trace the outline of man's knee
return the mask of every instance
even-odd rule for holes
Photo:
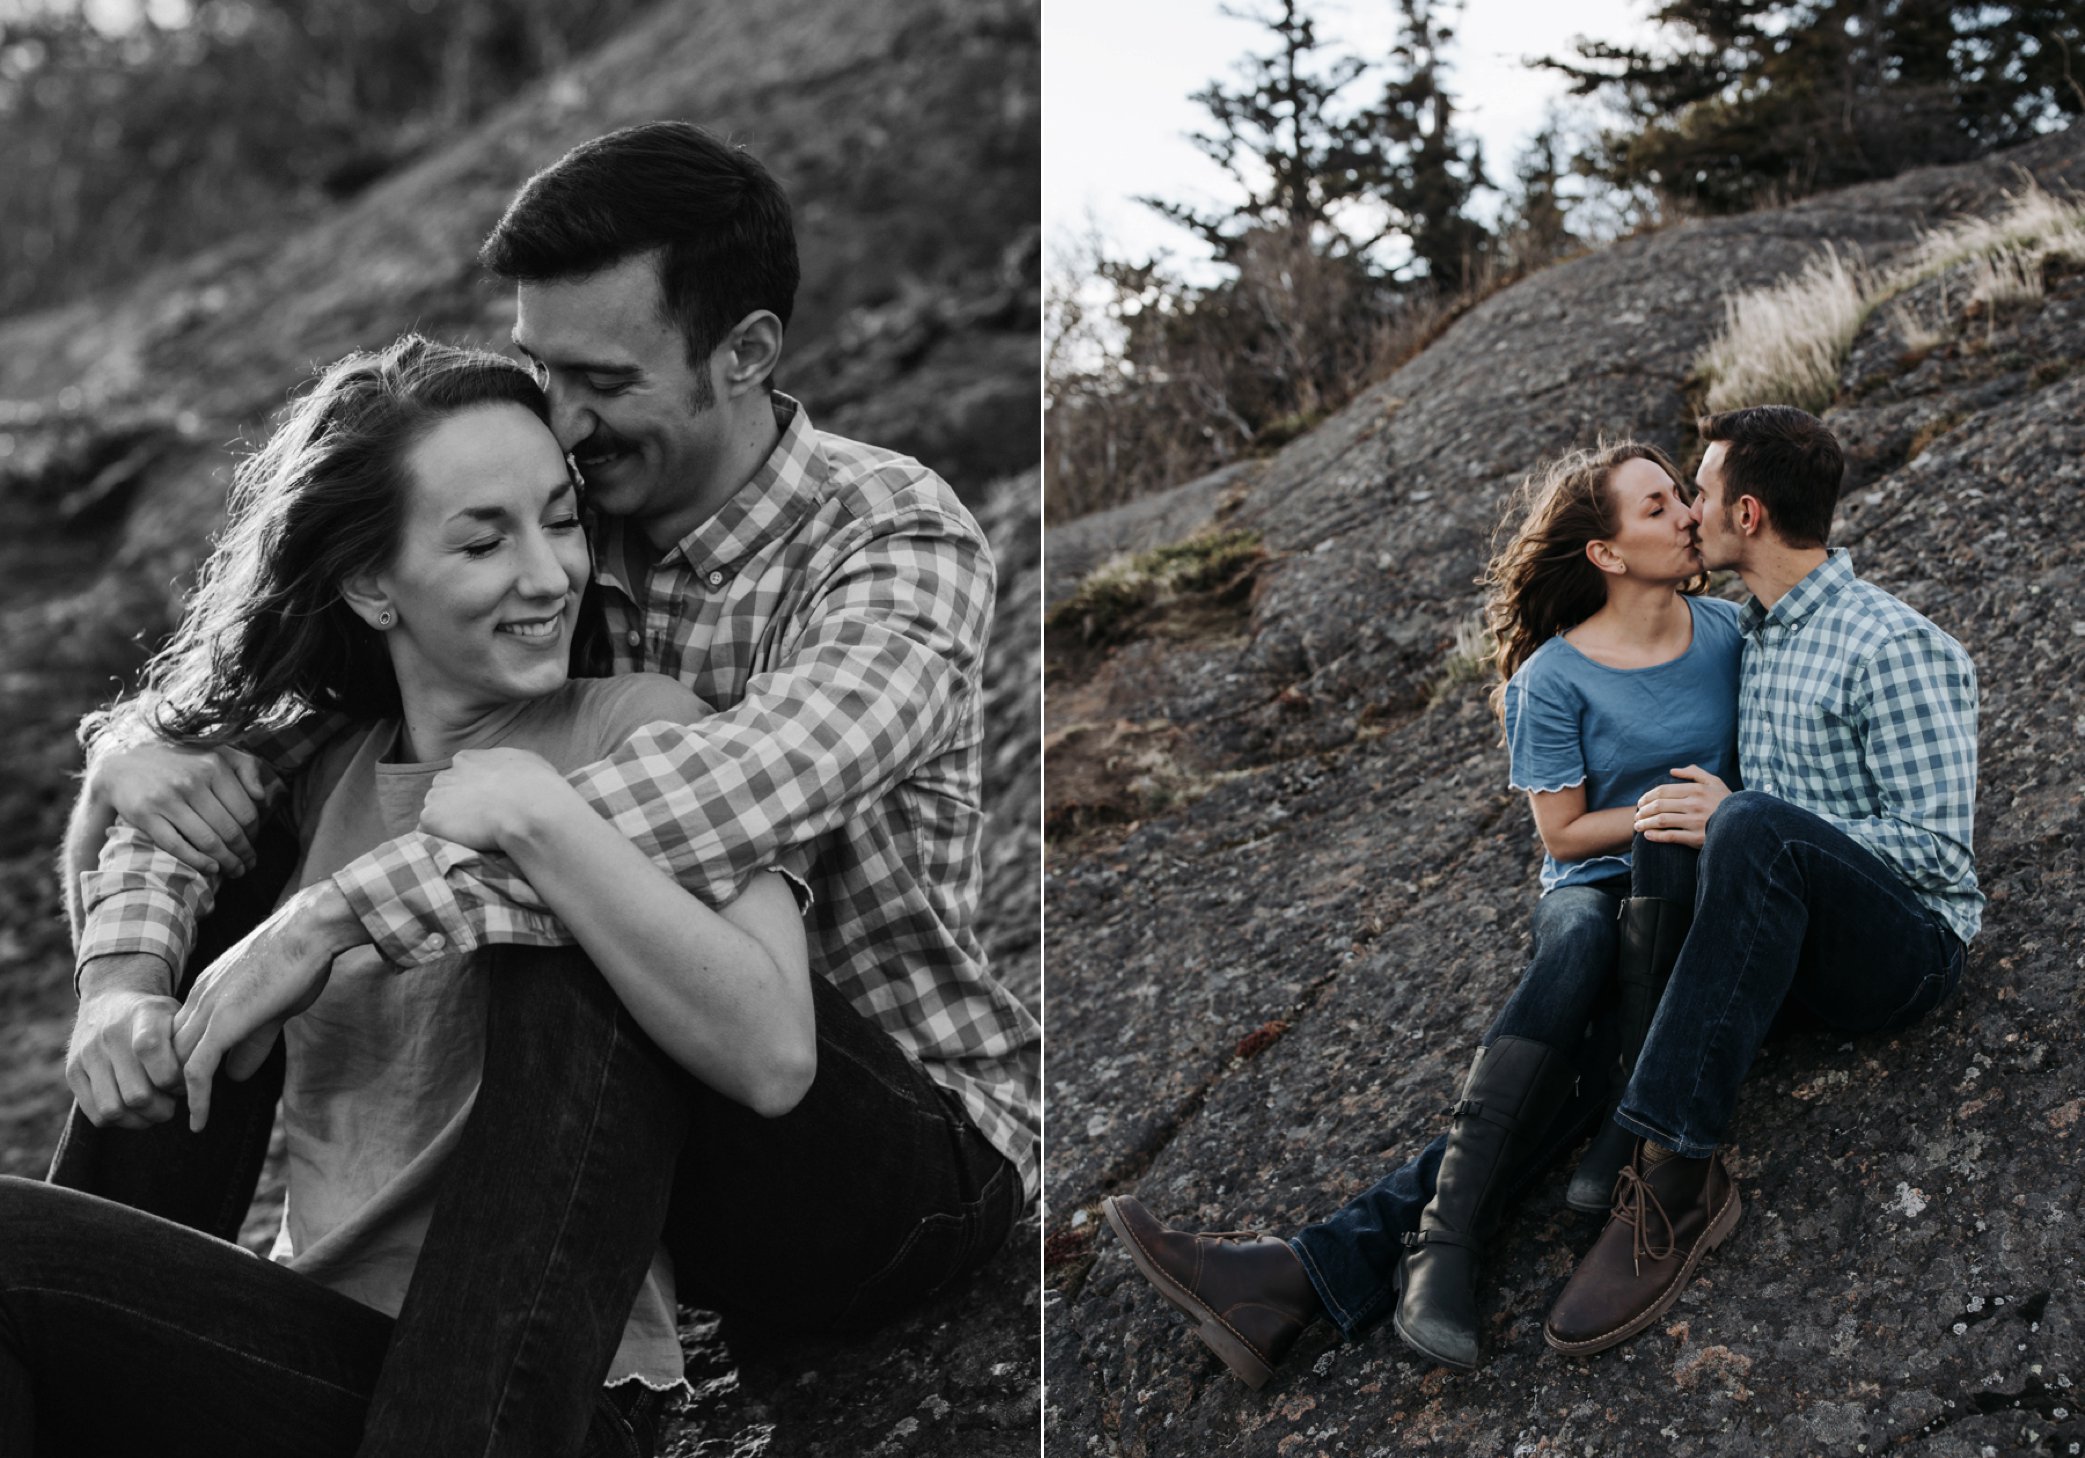
[[[1704,835],[1704,853],[1763,845],[1777,846],[1783,841],[1793,807],[1786,802],[1763,792],[1746,790],[1732,793],[1715,810],[1706,824]]]

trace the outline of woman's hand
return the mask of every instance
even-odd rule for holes
[[[193,748],[152,740],[98,757],[89,768],[87,794],[146,835],[161,850],[204,874],[239,875],[255,863],[251,836],[270,795],[259,759],[231,747]]]
[[[1705,828],[1712,813],[1732,791],[1718,776],[1692,765],[1672,770],[1677,782],[1658,786],[1646,792],[1638,801],[1634,829],[1653,842],[1680,844],[1700,850],[1704,842]]]
[[[527,751],[509,748],[460,751],[434,779],[422,807],[418,828],[427,833],[484,852],[510,852],[516,840],[528,831],[530,818],[575,807],[591,815],[592,811],[558,771],[546,759]]]
[[[325,989],[335,955],[369,939],[340,891],[328,879],[303,889],[204,971],[195,983],[174,1022],[174,1054],[181,1062],[189,1100],[191,1130],[201,1131],[207,1123],[213,1078],[221,1063],[233,1079],[244,1080],[263,1063],[285,1021],[308,1008]]]

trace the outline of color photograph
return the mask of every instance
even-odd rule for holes
[[[1111,7],[1056,1],[1045,12],[1045,920],[1046,924],[1045,1453],[1049,1455],[2068,1453],[2085,1441],[2077,1212],[2085,1061],[2079,1050],[2085,599],[2074,518],[2085,501],[2085,135],[2075,5],[1331,3]]]

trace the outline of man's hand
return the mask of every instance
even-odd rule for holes
[[[1654,787],[1639,798],[1633,829],[1652,841],[1685,845],[1698,849],[1704,844],[1705,827],[1713,812],[1731,792],[1720,778],[1694,765],[1671,770],[1678,782]]]
[[[175,1020],[173,1050],[181,1065],[189,1099],[191,1128],[199,1132],[207,1123],[213,1077],[221,1063],[233,1079],[244,1080],[263,1063],[285,1021],[308,1008],[325,989],[335,955],[369,939],[339,891],[329,879],[303,889],[202,973]]]
[[[487,853],[510,851],[516,840],[527,835],[534,820],[560,809],[592,812],[576,791],[548,761],[526,750],[500,748],[458,752],[449,768],[436,775],[423,802],[418,828],[426,833]]]
[[[65,1064],[66,1080],[82,1111],[95,1126],[140,1129],[171,1119],[175,1108],[174,1094],[182,1087],[182,1070],[174,1051],[173,1024],[181,1004],[169,994],[170,972],[162,961],[145,953],[95,958],[82,972],[80,1004]]]
[[[255,857],[250,838],[270,794],[260,760],[228,746],[203,750],[152,740],[95,758],[89,769],[86,793],[151,839],[156,846],[200,872],[236,876],[253,867]]]

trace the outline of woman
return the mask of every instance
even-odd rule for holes
[[[590,569],[573,486],[534,379],[510,360],[408,338],[332,366],[238,475],[228,528],[180,634],[147,673],[162,732],[185,743],[216,744],[311,711],[342,711],[355,721],[287,789],[302,856],[282,909],[293,921],[325,898],[334,870],[414,827],[514,860],[663,1053],[713,1087],[761,1111],[782,1112],[809,1086],[815,1054],[807,957],[796,898],[784,876],[762,873],[721,913],[685,892],[593,812],[561,774],[605,756],[644,725],[705,712],[682,686],[654,674],[575,680],[568,666],[593,629],[581,604]],[[0,1180],[0,1451],[352,1453],[426,1226],[443,1161],[458,1141],[476,1089],[487,1006],[484,968],[461,956],[401,976],[367,946],[348,945],[305,986],[284,986],[235,956],[219,959],[177,1007],[162,984],[130,998],[132,1025],[148,1029],[150,1092],[89,1078],[81,1104],[111,1120],[165,1113],[185,1080],[196,1125],[208,1120],[211,1072],[251,1073],[283,1032],[289,1193],[273,1262],[117,1204],[45,1185]],[[671,1264],[656,1258],[626,1323],[592,1441],[681,1381]],[[678,998],[692,960],[738,971],[736,1007],[696,1019]]]
[[[1684,491],[1670,460],[1650,445],[1625,443],[1572,454],[1546,470],[1513,537],[1485,573],[1500,684],[1494,695],[1509,745],[1511,785],[1528,793],[1545,854],[1529,965],[1482,1041],[1446,1135],[1334,1215],[1284,1242],[1265,1237],[1201,1236],[1165,1229],[1131,1198],[1109,1198],[1103,1209],[1136,1263],[1238,1375],[1258,1387],[1308,1323],[1327,1315],[1351,1338],[1390,1316],[1400,1337],[1423,1356],[1465,1370],[1477,1362],[1476,1254],[1514,1196],[1590,1126],[1612,1094],[1617,1020],[1625,1068],[1640,1045],[1693,907],[1694,852],[1670,838],[1691,828],[1678,817],[1640,813],[1639,801],[1676,780],[1734,780],[1739,639],[1734,605],[1697,596],[1704,583]],[[1609,1120],[1573,1182],[1573,1204],[1603,1211],[1629,1144]],[[1619,982],[1620,1019],[1597,1017],[1611,982]]]

